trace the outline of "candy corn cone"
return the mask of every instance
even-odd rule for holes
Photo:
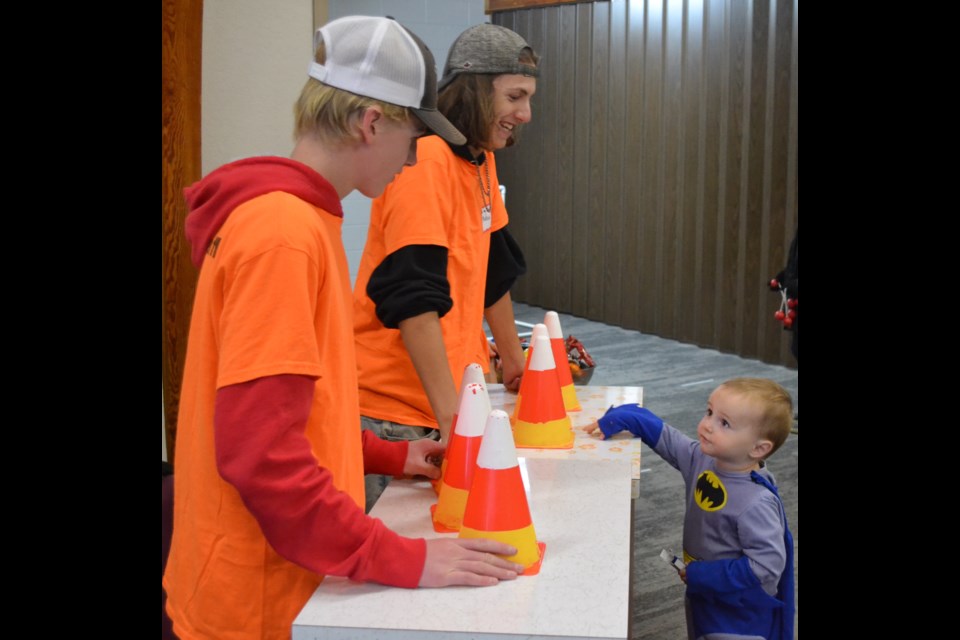
[[[451,428],[451,435],[455,430],[457,421],[464,392],[467,386],[474,383],[483,385],[486,389],[486,383],[483,371],[480,365],[475,363],[467,364],[464,369],[459,388],[456,406],[457,410],[453,417]]]
[[[565,411],[580,411],[581,407],[578,400],[570,371],[559,318],[557,313],[553,311],[548,311],[545,316],[544,324],[546,325],[553,353],[564,404]]]
[[[485,385],[486,383],[482,367],[479,364],[471,363],[464,368],[460,384],[458,396],[458,402],[457,406],[459,411],[459,402],[463,395],[464,390],[468,384],[476,383]]]
[[[439,484],[438,503],[431,508],[434,527],[438,532],[453,532],[459,530],[466,504],[486,423],[491,409],[489,398],[484,385],[477,383],[468,383],[464,388],[458,412],[458,419],[447,449],[442,468],[442,476]]]
[[[529,369],[531,359],[534,347],[537,337],[548,335],[546,325],[539,323],[534,326],[528,348],[526,353],[526,357],[524,369],[524,376]],[[511,416],[511,422],[515,422],[519,411],[522,395],[518,394],[514,410]]]
[[[459,537],[464,538],[488,538],[509,544],[517,549],[517,553],[506,559],[528,567],[529,574],[536,573],[543,556],[542,547],[538,545],[524,489],[508,417],[504,411],[494,410],[489,417],[477,460],[477,466],[468,498]]]
[[[455,433],[461,404],[465,388],[470,384],[474,383],[481,384],[486,388],[486,384],[483,371],[480,364],[472,363],[467,365],[464,369],[460,384],[456,406],[457,408],[452,420],[451,427],[451,440],[453,432]],[[440,480],[431,480],[432,487],[439,497],[441,482]],[[446,458],[441,466],[441,475],[445,470]],[[489,397],[487,400],[487,413],[489,413]]]
[[[514,423],[516,446],[523,448],[554,448],[559,449],[572,448],[574,439],[571,421],[564,408],[563,401],[555,370],[553,355],[548,337],[537,337],[535,348],[531,356],[529,369],[523,377],[520,390],[523,400]]]

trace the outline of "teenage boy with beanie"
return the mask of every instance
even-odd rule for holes
[[[406,168],[371,206],[371,223],[354,290],[362,427],[390,439],[436,438],[447,441],[463,370],[471,362],[488,368],[489,353],[482,321],[487,320],[503,363],[504,381],[509,389],[517,389],[525,362],[514,324],[510,287],[525,268],[522,253],[506,229],[508,217],[500,192],[494,153],[515,143],[520,127],[532,119],[531,99],[536,90],[539,57],[519,34],[498,25],[482,24],[465,30],[452,44],[440,85],[438,108],[467,137],[464,144],[429,135],[418,142],[418,165]],[[389,476],[367,476],[367,509],[389,481]]]
[[[178,424],[174,533],[164,583],[168,593],[168,610],[179,638],[289,638],[294,618],[326,574],[398,586],[486,585],[516,577],[519,567],[491,554],[511,555],[511,547],[490,541],[407,539],[364,514],[364,469],[393,474],[439,475],[428,459],[443,451],[435,442],[390,444],[360,431],[349,278],[341,236],[341,199],[354,190],[375,198],[402,168],[416,163],[416,141],[427,129],[456,144],[464,138],[437,110],[434,59],[422,41],[390,18],[348,17],[331,22],[318,31],[315,60],[296,106],[296,145],[290,158],[252,158],[224,165],[187,190],[187,233],[200,274],[193,313]]]

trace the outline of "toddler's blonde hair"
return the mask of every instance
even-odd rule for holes
[[[793,408],[791,396],[782,386],[768,379],[743,377],[732,379],[722,383],[721,387],[738,394],[755,403],[760,409],[760,418],[758,426],[760,438],[769,440],[773,443],[773,447],[766,457],[773,454],[785,441],[789,435],[793,424]]]

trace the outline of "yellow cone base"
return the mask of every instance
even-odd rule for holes
[[[571,383],[560,388],[561,390],[565,411],[580,411],[581,409],[576,393],[574,385]]]
[[[442,483],[439,495],[439,503],[430,506],[434,530],[439,533],[454,533],[460,530],[469,492],[467,490],[461,489]]]
[[[538,561],[524,570],[520,575],[528,576],[537,575],[540,571],[545,554],[546,545],[545,542],[539,541],[537,543],[540,558]]]
[[[518,530],[504,531],[479,531],[465,526],[460,529],[459,538],[487,538],[508,544],[518,549],[518,553],[512,556],[505,557],[506,560],[520,564],[529,569],[541,562],[543,555],[536,539],[536,534],[532,523],[526,527]],[[525,570],[524,575],[529,575]]]
[[[568,415],[563,418],[542,423],[531,423],[518,419],[514,426],[515,447],[522,448],[569,449],[573,447],[574,437],[571,421]]]

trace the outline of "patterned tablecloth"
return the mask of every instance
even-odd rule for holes
[[[556,458],[600,460],[627,459],[631,461],[633,484],[633,498],[638,497],[641,456],[641,440],[626,432],[622,432],[607,440],[585,433],[582,428],[597,420],[612,405],[631,403],[643,404],[643,387],[601,386],[575,386],[577,397],[582,407],[581,411],[569,412],[575,435],[574,447],[570,449],[537,449],[517,448],[518,456],[536,458]],[[507,392],[501,384],[489,384],[488,389],[493,409],[502,409],[512,415],[517,395]]]

